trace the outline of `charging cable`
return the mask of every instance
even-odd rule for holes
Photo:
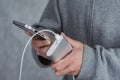
[[[23,63],[25,52],[29,44],[33,37],[40,33],[45,31],[53,33],[53,35],[56,37],[54,38],[58,40],[59,38],[60,40],[60,35],[55,33],[55,32],[52,31],[47,29],[43,29],[45,30],[41,30],[31,36],[29,40],[27,42],[22,53],[20,66],[19,79],[20,80],[22,80],[22,75]],[[73,80],[75,80],[74,76],[73,75]]]
[[[73,80],[75,80],[75,76],[74,75],[72,76]]]

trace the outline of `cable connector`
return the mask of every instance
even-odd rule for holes
[[[58,40],[62,37],[58,34],[56,34],[55,37],[56,40]]]

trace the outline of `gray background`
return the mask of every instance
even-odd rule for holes
[[[15,20],[13,19],[20,21],[30,24],[30,25],[38,21],[39,20],[42,13],[43,12],[46,5],[48,1],[49,0],[0,0],[0,80],[18,80],[19,73],[20,61],[22,53],[23,50],[26,43],[29,38],[29,37],[24,34],[23,31],[18,28],[12,24],[12,20]],[[55,78],[54,71],[50,68],[45,68],[47,69],[39,68],[37,65],[34,61],[31,55],[31,52],[29,47],[25,55],[24,63],[23,67],[22,80],[60,80],[60,78],[56,77]]]

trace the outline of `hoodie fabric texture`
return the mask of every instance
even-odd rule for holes
[[[35,25],[38,25],[33,27],[38,28],[42,26],[43,26],[56,29],[57,31],[62,32],[63,32],[68,36],[83,43],[84,43],[84,49],[83,62],[81,70],[79,74],[76,78],[76,80],[120,80],[120,34],[120,0],[50,0],[39,22]],[[50,61],[42,61],[46,59],[39,57],[39,65],[43,66],[41,65],[47,66],[49,62]],[[64,80],[69,80],[70,76],[68,76],[66,75]]]

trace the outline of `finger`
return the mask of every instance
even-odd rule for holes
[[[48,46],[52,43],[48,40],[33,40],[32,42],[32,46],[36,47],[37,48],[42,48],[43,47]]]
[[[62,76],[67,74],[68,75],[78,75],[78,74],[80,70],[80,66],[75,63],[77,62],[74,62],[74,58],[72,58],[69,64],[66,68],[60,70],[56,70],[56,75],[58,76]],[[71,56],[72,56],[72,55],[71,54]]]
[[[40,48],[32,48],[35,50],[36,54],[36,55],[41,56],[45,58],[49,59],[46,55],[46,53],[49,48],[49,45],[48,47]]]
[[[62,63],[52,64],[52,66],[53,70],[58,71],[62,70],[69,66],[69,63],[65,63],[64,65],[60,65],[63,63],[61,62]]]
[[[69,74],[71,71],[71,67],[70,66],[60,71],[57,71],[56,74],[58,76],[63,76]]]
[[[39,37],[37,35],[32,38],[33,42],[35,40],[39,40]]]
[[[38,50],[39,54],[37,55],[45,55],[46,57],[46,52],[47,52],[50,46],[46,46],[48,47],[39,48]]]
[[[29,35],[27,36],[32,36],[32,33],[31,33],[27,31],[25,31],[25,34]]]
[[[76,64],[70,63],[70,64],[70,65],[64,69],[59,71],[56,71],[56,75],[58,76],[69,75],[76,75],[74,76],[78,75],[79,71],[79,69],[78,71],[75,65]]]
[[[72,59],[71,58],[70,56],[71,52],[70,54],[58,62],[52,65],[52,68],[55,70],[59,71],[64,69],[70,65]]]
[[[65,69],[68,65],[69,67],[69,61],[63,60],[61,60],[61,61],[57,63],[52,65],[52,67],[54,70],[59,71]]]

